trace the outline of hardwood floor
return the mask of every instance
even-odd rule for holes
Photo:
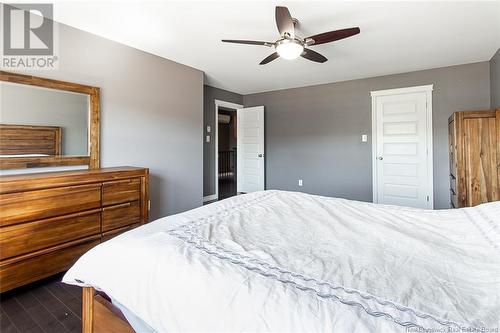
[[[16,333],[41,332],[52,333],[81,332],[81,288],[61,283],[62,273],[53,277],[8,292],[0,295],[0,332],[5,333]]]
[[[221,200],[234,196],[238,195],[237,189],[236,182],[232,180],[219,180],[219,198],[214,200],[204,202],[203,205],[207,205],[215,202]]]
[[[227,179],[223,180],[219,180],[219,200],[220,200],[231,197],[237,195],[237,190],[236,183],[234,180],[230,179]]]

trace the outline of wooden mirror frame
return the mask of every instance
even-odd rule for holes
[[[0,81],[29,85],[65,91],[80,93],[89,95],[89,117],[88,140],[88,156],[64,156],[24,157],[0,158],[0,169],[19,169],[39,167],[60,166],[65,166],[88,165],[89,169],[96,169],[100,167],[99,154],[100,111],[100,88],[91,86],[39,77],[8,72],[0,71]]]

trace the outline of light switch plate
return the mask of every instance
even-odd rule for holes
[[[211,131],[211,126],[207,125],[206,130],[209,134]]]
[[[364,134],[362,136],[362,142],[367,142],[367,136],[368,135]]]
[[[211,139],[210,135],[207,135],[206,137],[206,141],[207,143],[210,142],[210,137]]]

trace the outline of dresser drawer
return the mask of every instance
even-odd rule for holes
[[[140,199],[141,191],[141,182],[139,178],[134,178],[130,179],[107,182],[103,183],[102,190],[102,202],[103,206],[113,205],[118,204],[135,201]]]
[[[103,232],[118,228],[133,224],[140,223],[141,217],[140,202],[138,201],[127,203],[103,208],[102,215],[102,232]]]
[[[81,241],[67,244],[63,247],[59,246],[25,256],[22,260],[18,260],[18,258],[14,258],[6,260],[0,262],[0,293],[17,287],[69,269],[80,256],[93,247],[99,244],[99,236],[94,236]]]
[[[100,234],[100,220],[101,214],[100,209],[58,217],[8,226],[4,227],[0,227],[0,258],[1,260],[50,247],[56,245],[93,235]]]
[[[101,204],[101,184],[86,185],[74,186],[32,191],[0,195],[0,226],[4,226],[24,222],[32,221],[84,211],[99,208]]]
[[[111,230],[104,233],[102,235],[101,241],[104,242],[127,231],[131,230],[141,225],[139,224],[135,224],[116,229]]]

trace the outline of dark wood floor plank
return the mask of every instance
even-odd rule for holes
[[[66,302],[75,299],[75,296],[70,293],[65,289],[63,287],[61,282],[53,282],[55,283],[48,284],[46,287],[51,293],[63,303],[66,304]]]
[[[14,325],[8,316],[4,311],[1,311],[0,314],[0,332],[5,333],[20,333]]]
[[[46,287],[49,291],[65,305],[67,309],[71,311],[77,318],[81,319],[81,307],[78,306],[78,304],[81,304],[81,301],[77,299],[70,293],[65,289],[63,287],[61,282],[57,282],[47,285]]]
[[[221,200],[237,195],[237,188],[236,183],[233,179],[229,179],[221,180],[219,178],[219,200]]]
[[[81,302],[82,296],[80,287],[63,284],[61,281],[62,275],[58,275],[51,278],[34,283],[0,295],[0,333],[66,333],[70,332],[81,333]]]
[[[21,305],[28,314],[43,331],[47,333],[65,333],[66,331],[63,325],[59,323],[57,319],[45,308],[33,294],[30,290],[24,290],[14,297]]]
[[[81,320],[82,308],[82,301],[75,298],[74,299],[67,302],[66,305],[72,312],[77,318]]]
[[[71,294],[79,300],[81,301],[82,297],[82,288],[74,285],[64,284],[66,283],[61,283],[64,289],[71,293]]]
[[[50,333],[54,332],[55,333],[63,333],[67,332],[66,328],[61,324],[57,318],[53,315],[41,304],[37,306],[30,309],[28,313],[33,319],[45,332]]]
[[[46,332],[42,330],[39,326],[34,326],[36,327],[29,328],[21,332],[22,333],[46,333]]]
[[[33,294],[39,301],[41,303],[50,311],[50,309],[52,309],[64,307],[64,304],[45,288],[45,286],[40,286],[42,287],[37,288],[32,291]]]
[[[78,332],[81,328],[81,322],[79,318],[73,314],[71,310],[62,302],[50,292],[48,288],[45,286],[32,291],[39,300],[47,309],[65,328],[71,332]]]
[[[70,332],[74,332],[76,333],[81,332],[81,320],[75,316],[72,312],[68,311],[59,311],[54,313],[54,314],[61,324]]]
[[[44,332],[35,321],[30,317],[28,313],[20,304],[15,297],[12,296],[6,299],[2,299],[1,305],[5,312],[8,316],[17,329],[21,332]]]
[[[41,305],[41,304],[34,296],[29,289],[28,291],[24,291],[14,297],[17,299],[17,300],[25,310],[29,311],[32,307],[35,307]]]
[[[59,286],[59,282],[55,282],[45,286],[46,288],[49,292],[63,303],[68,300],[73,299],[74,299],[74,296],[68,292],[60,285]]]

